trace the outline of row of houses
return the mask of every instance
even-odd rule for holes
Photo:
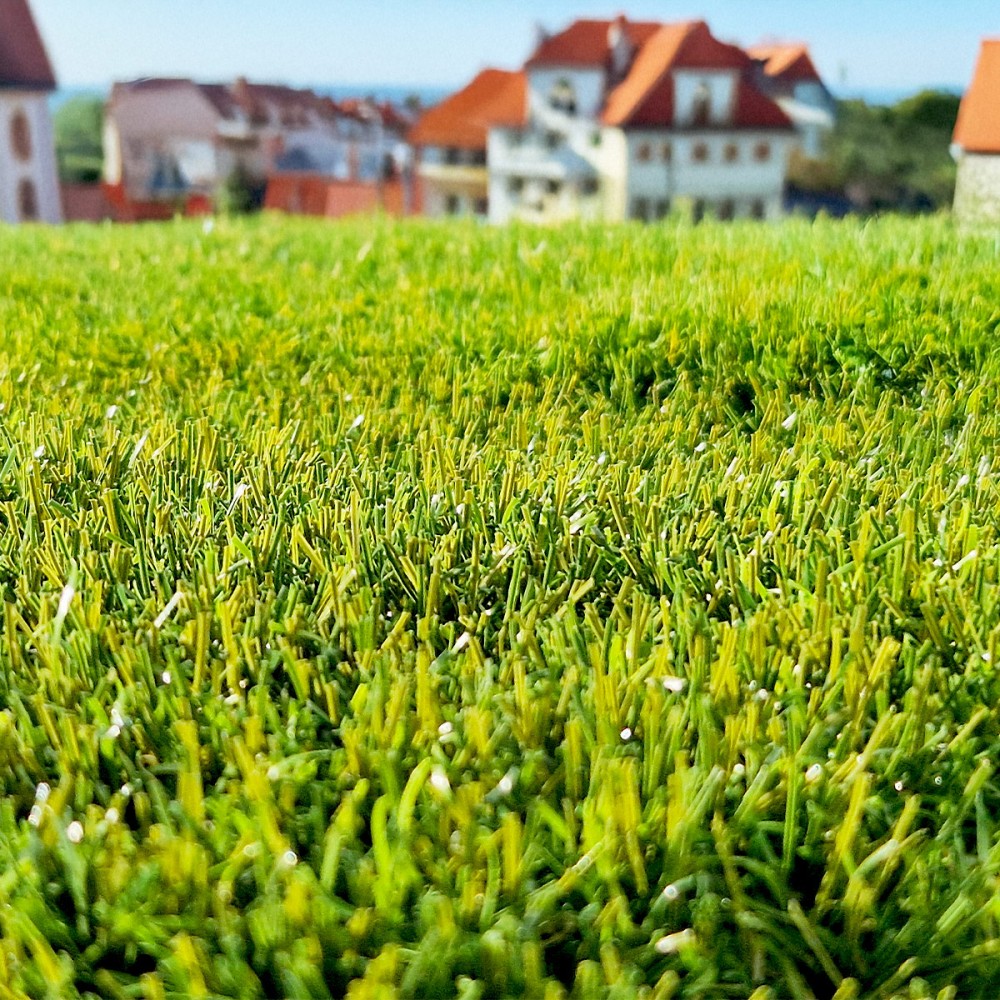
[[[748,50],[717,40],[703,21],[666,24],[619,19],[577,21],[558,34],[543,35],[522,70],[485,70],[463,89],[423,116],[411,133],[427,214],[474,214],[500,224],[516,218],[541,222],[574,218],[656,220],[682,206],[695,216],[774,218],[780,215],[788,160],[793,148],[818,156],[824,133],[834,126],[835,104],[804,46],[768,46]]]
[[[575,218],[656,220],[682,206],[695,216],[774,218],[781,213],[787,163],[793,147],[818,155],[823,133],[834,126],[834,103],[804,46],[769,46],[747,51],[714,38],[705,22],[633,22],[622,16],[613,20],[579,20],[557,34],[541,36],[531,57],[517,72],[490,69],[414,122],[396,108],[361,103],[349,108],[311,92],[239,81],[227,85],[156,79],[115,85],[106,109],[105,181],[120,217],[151,218],[174,209],[179,199],[199,207],[212,201],[228,178],[238,175],[258,185],[265,205],[290,211],[337,215],[377,206],[404,214],[475,215],[500,224],[516,218],[544,222]]]
[[[264,203],[269,179],[283,181],[274,185],[284,200],[276,206],[290,211],[341,214],[326,198],[330,191],[344,191],[344,210],[372,207],[358,201],[358,192],[383,193],[397,187],[409,168],[409,148],[404,141],[412,121],[394,106],[368,101],[337,102],[308,90],[254,83],[242,78],[228,84],[207,84],[185,79],[147,79],[114,85],[106,108],[103,143],[105,187],[120,216],[149,219],[175,210],[179,202],[196,210],[214,203],[225,186],[236,180],[246,188],[246,196]],[[302,181],[323,178],[323,204],[315,204],[316,184]]]
[[[379,209],[396,214],[471,215],[501,224],[516,219],[543,222],[583,219],[654,221],[678,210],[693,216],[774,218],[781,214],[788,161],[795,150],[807,158],[820,156],[825,135],[834,126],[835,104],[804,45],[764,45],[747,49],[716,39],[703,20],[668,24],[620,18],[576,21],[557,34],[540,33],[534,51],[519,70],[485,69],[463,88],[420,116],[376,101],[337,102],[308,90],[249,82],[204,83],[183,79],[147,79],[115,84],[107,104],[104,137],[104,213],[124,221],[167,218],[178,212],[212,211],[235,188],[250,201],[288,212],[336,216]],[[0,0],[0,221],[60,221],[62,207],[47,100],[56,81],[27,0]],[[963,102],[952,150],[959,164],[956,210],[963,218],[1000,218],[1000,40],[984,43],[973,84]]]

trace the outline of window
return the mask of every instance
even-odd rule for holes
[[[728,143],[725,148],[724,153],[724,158],[726,163],[734,163],[738,161],[739,157],[739,146],[735,143]]]
[[[767,162],[771,156],[771,148],[769,143],[765,142],[759,142],[754,149],[754,159],[758,162]]]
[[[647,142],[643,142],[637,147],[636,157],[639,163],[649,163],[652,159],[652,148],[651,144]]]
[[[760,199],[755,199],[751,205],[751,217],[758,220],[763,220],[766,216],[766,209],[764,201]]]
[[[18,203],[20,220],[26,222],[38,220],[39,215],[36,187],[30,179],[22,179],[18,186]]]
[[[545,139],[545,144],[548,150],[552,151],[557,150],[561,142],[561,137],[557,132],[546,132]]]
[[[580,193],[584,196],[592,196],[598,193],[599,189],[599,184],[597,178],[590,177],[583,179],[580,183]]]
[[[10,132],[11,144],[15,157],[22,162],[30,160],[32,153],[32,143],[30,127],[27,117],[22,110],[17,110],[10,121]]]
[[[469,157],[469,162],[475,166],[486,166],[487,162],[487,153],[485,149],[478,149],[473,151],[472,151]]]
[[[485,217],[488,213],[488,200],[485,198],[479,198],[475,200],[474,208],[475,214],[481,217]]]
[[[554,109],[575,116],[577,108],[575,89],[570,78],[562,77],[553,86],[549,95],[549,105]]]
[[[706,163],[709,159],[709,148],[706,142],[697,142],[692,149],[692,160],[697,163]]]
[[[640,197],[633,200],[632,207],[631,217],[635,220],[645,221],[649,216],[649,199]]]
[[[591,136],[591,146],[597,148],[601,146],[603,139],[601,131],[594,131]]]
[[[446,197],[445,206],[446,215],[457,215],[460,210],[461,204],[459,196],[451,194]]]
[[[518,195],[523,191],[524,185],[524,180],[520,177],[510,177],[508,181],[508,192],[513,195]]]
[[[711,101],[711,94],[707,85],[703,82],[698,87],[694,95],[692,106],[691,124],[696,127],[706,126],[710,123]]]
[[[660,199],[655,204],[655,217],[658,219],[664,219],[670,212],[670,201],[667,199]]]
[[[562,186],[560,181],[555,179],[551,179],[546,182],[546,190],[549,195],[557,195],[561,192]]]
[[[692,219],[694,223],[699,223],[704,219],[706,210],[706,202],[702,199],[696,199],[693,204],[692,209]]]
[[[673,152],[671,143],[663,143],[661,150],[661,159],[663,163],[670,163],[672,160]]]
[[[719,204],[717,213],[718,217],[721,221],[731,221],[735,215],[735,206],[734,201],[730,199],[726,199]]]
[[[459,165],[461,157],[460,150],[459,149],[452,147],[447,147],[444,152],[444,162],[448,165]]]

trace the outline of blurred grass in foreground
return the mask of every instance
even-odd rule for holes
[[[0,993],[5,997],[379,997],[992,998],[999,995],[1000,635],[1000,271],[993,239],[960,239],[945,221],[500,231],[426,224],[327,225],[269,219],[126,229],[0,231],[0,792]]]

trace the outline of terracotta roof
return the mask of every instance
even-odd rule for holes
[[[519,126],[524,124],[526,115],[526,78],[524,73],[492,69],[488,69],[481,72],[470,84],[423,114],[409,134],[409,142],[419,146],[433,145],[467,149],[486,149],[488,129],[495,126]]]
[[[649,105],[667,103],[656,116],[664,121],[673,121],[673,83],[668,71],[674,66],[683,45],[697,24],[689,22],[662,26],[641,49],[626,78],[609,94],[602,117],[605,124],[615,126],[634,123],[653,124],[649,120]]]
[[[973,80],[969,89],[962,100],[954,133],[954,142],[968,152],[1000,154],[1000,39],[988,39],[983,41]]]
[[[744,75],[752,62],[743,50],[715,39],[704,22],[696,21],[662,26],[643,46],[625,79],[609,95],[602,118],[604,124],[621,127],[664,127],[673,125],[675,104],[673,71],[679,69],[734,69],[740,74],[732,121],[726,126],[741,128],[791,128],[791,121],[776,103],[755,88]]]
[[[578,20],[562,31],[543,40],[527,63],[527,67],[553,66],[604,66],[610,57],[609,33],[616,23],[620,25],[634,48],[641,48],[661,27],[657,22],[631,22],[621,18],[617,20]]]
[[[791,119],[776,102],[753,86],[748,80],[744,79],[739,82],[734,115],[734,126],[740,128],[790,129],[794,127]]]
[[[807,45],[800,43],[785,43],[754,46],[748,49],[748,55],[756,61],[761,63],[765,76],[771,79],[789,83],[798,82],[821,82],[821,78],[811,58]]]
[[[10,87],[52,90],[56,88],[56,80],[42,40],[30,10],[27,0],[0,0],[0,87]]]

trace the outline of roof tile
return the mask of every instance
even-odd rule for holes
[[[610,55],[609,34],[616,23],[621,25],[633,47],[640,48],[660,30],[661,25],[655,22],[631,22],[619,17],[618,22],[610,20],[577,20],[564,30],[544,39],[526,64],[528,68],[546,66],[560,67],[603,66],[608,62]]]

